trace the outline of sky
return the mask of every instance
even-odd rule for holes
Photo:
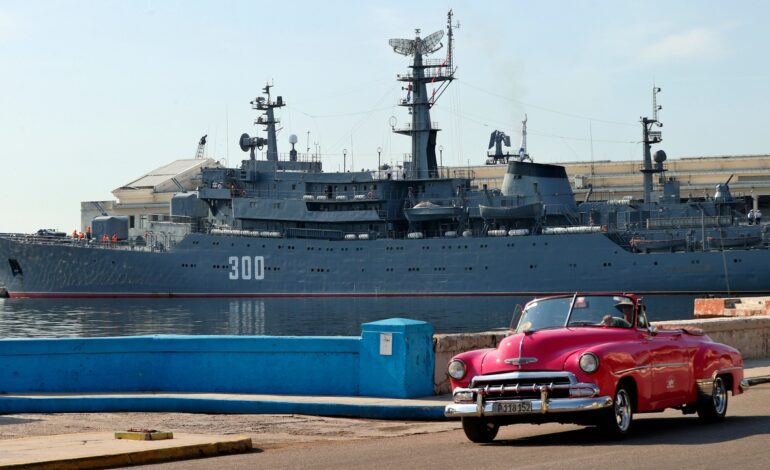
[[[33,1],[0,0],[0,199],[3,203],[0,232],[32,232],[40,228],[79,229],[80,201],[114,200],[111,191],[175,159],[194,157],[199,137],[209,134],[206,156],[236,167],[247,155],[237,146],[240,134],[260,132],[252,123],[258,115],[249,104],[269,82],[288,104],[280,110],[279,152],[289,152],[289,134],[297,135],[299,152],[320,150],[326,171],[342,170],[343,158],[355,168],[376,168],[379,146],[382,162],[400,162],[411,147],[408,138],[390,132],[391,116],[400,125],[409,121],[406,109],[395,105],[405,94],[395,76],[408,71],[408,60],[388,47],[389,38],[413,38],[417,27],[423,36],[446,28],[446,13],[451,7],[460,26],[455,32],[456,79],[432,109],[432,120],[439,123],[443,165],[482,164],[492,130],[507,132],[518,147],[522,118],[528,116],[528,149],[536,163],[642,159],[640,116],[652,116],[651,89],[658,85],[664,149],[670,157],[770,154],[770,61],[766,58],[770,37],[770,8],[765,1],[477,1],[225,1]],[[431,57],[445,58],[445,45]]]

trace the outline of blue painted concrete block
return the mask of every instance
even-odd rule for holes
[[[111,392],[156,391],[334,395],[358,395],[359,337],[284,337],[170,336],[116,337],[115,338],[13,339],[0,341],[0,392]]]
[[[434,356],[433,349],[433,327],[426,322],[397,318],[364,324],[362,326],[362,338],[359,358],[360,382],[360,394],[364,396],[376,396],[400,398],[410,398],[433,395]]]
[[[408,398],[432,395],[434,359],[431,325],[424,322],[397,318],[364,324],[361,337],[189,336],[166,335],[102,338],[17,339],[0,340],[0,393],[182,392],[243,393],[259,394],[369,396]]]

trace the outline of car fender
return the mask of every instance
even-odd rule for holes
[[[627,342],[610,342],[586,347],[570,355],[565,361],[564,369],[575,374],[579,381],[593,383],[599,387],[601,395],[613,396],[621,379],[628,378],[634,381],[637,397],[637,405],[641,410],[646,409],[652,396],[651,373],[649,366],[649,352],[642,348],[629,348]],[[586,352],[596,353],[600,363],[599,368],[596,372],[589,374],[582,371],[579,366],[579,357]]]
[[[724,344],[711,342],[702,344],[699,348],[693,359],[694,376],[697,383],[712,380],[719,375],[729,375],[731,379],[728,385],[734,396],[743,392],[740,386],[741,381],[744,377],[744,363],[740,352],[736,349]]]
[[[466,374],[461,380],[450,379],[451,386],[453,390],[458,387],[465,387],[469,386],[471,380],[474,376],[483,374],[483,363],[484,359],[490,352],[495,351],[495,348],[485,348],[465,352],[455,355],[449,362],[456,360],[460,360],[464,362],[466,366]]]

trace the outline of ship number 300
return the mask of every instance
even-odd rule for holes
[[[236,280],[240,279],[245,280],[264,280],[264,256],[257,256],[253,257],[247,256],[240,257],[232,256],[229,259],[230,270],[229,275],[229,280]]]

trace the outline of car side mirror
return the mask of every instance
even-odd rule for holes
[[[658,331],[657,327],[656,327],[652,325],[648,325],[647,327],[647,331],[649,335],[653,336],[657,335]]]

